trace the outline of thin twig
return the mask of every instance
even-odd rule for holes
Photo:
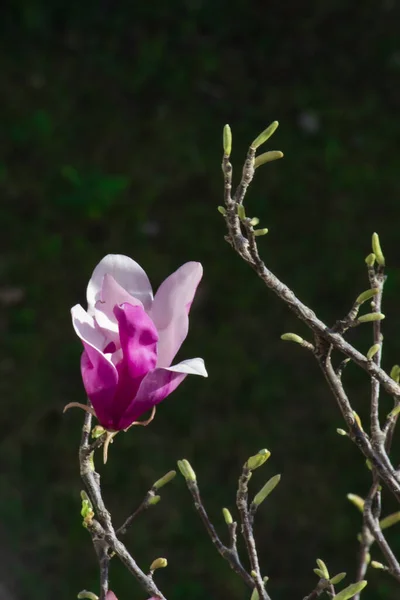
[[[131,525],[136,518],[143,512],[148,509],[151,505],[151,499],[155,497],[155,491],[152,487],[147,493],[144,499],[139,506],[125,521],[116,531],[116,535],[119,537],[124,536]]]

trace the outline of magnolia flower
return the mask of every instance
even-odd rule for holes
[[[189,373],[208,377],[202,358],[189,359],[170,366],[188,332],[188,315],[195,292],[202,275],[201,263],[189,262],[183,265],[162,283],[154,298],[149,280],[145,272],[134,260],[122,255],[107,255],[95,268],[87,288],[87,312],[78,304],[71,309],[74,328],[84,346],[81,362],[81,371],[85,390],[100,424],[108,431],[116,431],[126,429],[147,411],[153,408],[178,387]]]
[[[112,591],[108,591],[106,595],[106,600],[118,600],[114,593]]]

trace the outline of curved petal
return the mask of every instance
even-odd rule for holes
[[[97,417],[101,425],[108,429],[113,426],[113,401],[117,390],[118,382],[118,372],[111,360],[111,355],[104,355],[102,351],[104,343],[104,336],[96,329],[93,318],[88,315],[80,305],[76,305],[71,310],[75,331],[81,339],[84,347],[84,351],[81,358],[81,369],[82,377],[85,389],[88,396],[93,405]]]
[[[118,284],[132,296],[141,301],[146,310],[150,309],[152,303],[153,297],[151,285],[146,273],[139,264],[127,256],[114,254],[109,254],[101,260],[94,270],[87,288],[87,294],[88,310],[89,314],[93,314],[96,302],[101,300],[101,292],[103,283],[103,279],[106,274],[111,275]]]
[[[163,282],[156,293],[150,313],[159,333],[158,356],[157,367],[168,367],[172,361],[188,333],[188,314],[198,285],[203,273],[202,264],[195,262],[188,262],[182,266]]]
[[[122,416],[119,425],[120,429],[125,429],[130,426],[133,422],[139,419],[143,414],[162,401],[178,387],[188,374],[197,374],[207,377],[203,359],[199,358],[185,360],[173,367],[165,368],[157,368],[150,372],[143,380],[140,385],[139,389],[135,398]]]

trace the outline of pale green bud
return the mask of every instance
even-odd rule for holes
[[[370,460],[371,459],[366,459],[366,465],[369,470],[372,471],[372,464]]]
[[[319,559],[316,560],[316,561],[319,568],[323,573],[323,577],[327,580],[329,580],[329,572],[327,567],[323,560]]]
[[[224,518],[225,521],[227,525],[231,525],[233,523],[233,519],[231,514],[229,510],[227,508],[223,508],[222,510]]]
[[[151,563],[150,567],[150,571],[154,571],[160,568],[164,568],[167,567],[168,563],[167,559],[161,557],[156,559]]]
[[[174,479],[176,475],[176,471],[172,470],[171,470],[153,484],[153,489],[159,489],[167,484]]]
[[[347,436],[348,435],[346,431],[340,428],[337,428],[336,431],[339,435],[343,436]]]
[[[258,217],[254,217],[249,221],[251,222],[249,222],[252,227],[257,226],[259,224],[260,220]]]
[[[269,151],[260,155],[255,158],[254,167],[254,168],[258,168],[260,166],[269,162],[270,162],[283,158],[284,154],[280,151]]]
[[[374,345],[370,347],[367,353],[367,359],[370,360],[378,353],[381,347],[381,345],[379,344],[374,344]]]
[[[349,493],[348,495],[347,493],[347,499],[362,512],[363,512],[364,508],[364,501],[360,496],[353,494]]]
[[[334,596],[332,600],[349,600],[364,589],[367,584],[367,580],[363,580],[356,583],[350,585]]]
[[[97,425],[92,429],[91,434],[92,438],[96,439],[103,435],[106,431],[102,426],[98,425]]]
[[[256,495],[253,500],[253,504],[258,507],[268,496],[274,489],[278,484],[281,478],[281,474],[278,474],[269,479],[268,481],[261,489]]]
[[[379,237],[377,233],[373,233],[372,238],[372,248],[373,252],[375,255],[377,263],[381,266],[385,266],[385,260],[381,247]]]
[[[360,305],[373,297],[379,293],[379,289],[377,288],[372,288],[370,289],[365,291],[358,296],[356,300],[356,304],[360,304]]]
[[[267,449],[261,449],[257,454],[250,457],[245,464],[246,467],[251,471],[255,470],[256,469],[261,466],[267,461],[271,454]]]
[[[374,253],[370,253],[365,259],[365,263],[366,261],[367,266],[371,267],[374,265],[376,258],[376,257]]]
[[[326,576],[325,578],[324,573],[321,569],[317,568],[314,568],[313,571],[319,578],[326,579]]]
[[[78,600],[99,600],[97,595],[91,592],[86,590],[81,590],[83,591],[79,592],[77,596]]]
[[[400,403],[396,405],[389,414],[388,417],[393,417],[397,416],[400,412]]]
[[[364,432],[361,420],[357,412],[356,411],[352,411],[356,422],[359,428]]]
[[[259,595],[258,591],[256,587],[254,587],[251,595],[251,599],[249,600],[259,600]]]
[[[335,585],[339,583],[346,577],[346,573],[345,572],[341,572],[336,575],[329,580],[332,585]]]
[[[390,373],[390,377],[395,381],[398,383],[399,383],[400,375],[400,366],[398,365],[394,365],[391,370]]]
[[[255,139],[251,145],[252,149],[256,149],[263,144],[271,137],[278,127],[279,125],[278,121],[274,121]]]
[[[232,133],[229,124],[226,124],[223,129],[223,142],[224,156],[229,157],[231,153],[232,147]]]
[[[240,219],[243,221],[246,219],[246,215],[244,206],[242,204],[238,204],[237,208],[237,212]]]
[[[225,208],[226,207],[220,206],[218,206],[217,209],[220,213],[221,214],[224,216],[226,216],[227,212]]]
[[[264,229],[259,229],[254,231],[254,234],[256,237],[266,235],[268,232],[268,228],[262,228]]]
[[[375,561],[371,561],[371,566],[372,568],[386,570],[386,568],[381,562]]]
[[[301,344],[304,342],[304,339],[296,334],[292,333],[286,333],[281,335],[281,340],[285,341],[289,341]]]
[[[369,313],[361,316],[357,319],[359,323],[362,323],[371,322],[383,320],[385,317],[385,315],[381,313],[376,312],[374,313]]]
[[[161,496],[157,495],[150,497],[147,503],[149,506],[153,506],[159,503],[161,499]]]
[[[392,526],[400,521],[400,512],[395,512],[382,519],[379,524],[380,524],[380,527],[382,530]]]
[[[186,481],[196,481],[196,475],[188,460],[184,459],[177,462],[178,466],[178,467],[181,473],[184,477]]]

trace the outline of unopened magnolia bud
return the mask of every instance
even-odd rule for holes
[[[395,381],[398,383],[399,383],[400,375],[400,366],[398,365],[394,365],[391,370],[390,373],[390,377]]]
[[[365,259],[365,263],[366,261],[367,266],[371,267],[374,265],[376,258],[376,257],[374,253],[370,253]]]
[[[161,496],[157,495],[153,495],[155,496],[150,497],[147,503],[149,506],[153,506],[159,503],[161,499]]]
[[[361,420],[357,412],[356,411],[352,411],[356,422],[359,428],[364,432]]]
[[[371,561],[371,563],[370,563],[372,568],[386,570],[386,568],[381,562],[375,561]]]
[[[339,435],[343,436],[347,436],[348,435],[346,431],[340,428],[337,428],[336,431]]]
[[[373,252],[375,255],[377,263],[381,266],[385,266],[385,260],[381,247],[379,237],[377,233],[373,233],[372,238],[372,248]]]
[[[161,557],[156,559],[151,563],[150,567],[150,571],[154,571],[160,568],[164,568],[167,567],[168,563],[167,559]]]
[[[261,220],[257,217],[253,217],[249,222],[249,224],[253,227],[258,225],[260,221]]]
[[[225,208],[226,207],[220,206],[218,206],[217,209],[220,213],[221,214],[224,216],[226,216],[227,212]]]
[[[372,298],[379,293],[379,289],[377,288],[372,288],[370,289],[365,291],[358,296],[356,300],[356,304],[361,304]]]
[[[271,454],[267,449],[262,449],[255,455],[250,457],[247,461],[245,465],[251,472],[261,466],[267,461]]]
[[[269,151],[260,155],[255,158],[254,167],[254,168],[258,168],[260,166],[269,162],[270,162],[283,158],[284,154],[280,151]]]
[[[83,591],[79,592],[77,596],[78,600],[98,600],[98,596],[95,594],[91,592],[86,590],[81,590]]]
[[[274,489],[278,484],[281,478],[281,474],[278,474],[269,479],[268,481],[261,489],[256,495],[253,500],[253,504],[258,507],[268,496]]]
[[[329,572],[327,567],[325,563],[322,559],[317,559],[316,561],[319,568],[323,573],[325,575],[323,575],[325,579],[329,580]]]
[[[227,508],[223,508],[222,510],[224,518],[225,521],[227,525],[231,525],[233,523],[233,519],[231,514],[229,510]]]
[[[259,229],[254,231],[254,234],[256,237],[266,235],[268,232],[268,228],[262,228],[264,229]]]
[[[223,142],[224,156],[229,157],[231,153],[232,147],[232,136],[231,129],[228,123],[224,126],[223,133]]]
[[[381,529],[385,529],[392,526],[400,521],[400,512],[396,512],[392,514],[391,514],[384,518],[379,522],[380,526]]]
[[[278,127],[279,125],[278,121],[274,121],[255,139],[251,145],[251,148],[256,149],[264,143],[271,137]]]
[[[188,460],[184,459],[177,462],[178,466],[178,467],[181,473],[184,477],[186,481],[196,481],[196,475]]]
[[[239,217],[243,222],[246,218],[246,215],[244,206],[242,204],[238,204],[237,207],[237,212]]]
[[[92,429],[91,434],[92,438],[96,439],[103,435],[106,431],[102,426],[98,425],[97,425]]]
[[[176,475],[176,471],[172,470],[171,470],[153,484],[153,489],[159,489],[167,484],[174,479]]]
[[[385,317],[385,315],[379,312],[374,312],[376,313],[369,313],[358,317],[357,321],[360,323],[373,322],[383,320]]]
[[[370,360],[378,353],[381,347],[381,345],[379,344],[374,344],[374,345],[370,347],[367,353],[367,359]]]
[[[364,508],[364,501],[360,496],[353,494],[349,493],[348,495],[347,493],[347,499],[362,512],[363,512]]]
[[[363,580],[356,583],[352,584],[348,586],[340,592],[333,597],[333,600],[349,600],[364,589],[367,584],[367,580]]]
[[[346,577],[346,573],[345,572],[341,572],[336,575],[329,580],[332,585],[335,585],[339,583]]]
[[[285,341],[289,341],[301,344],[304,342],[304,339],[296,334],[292,333],[286,333],[281,335],[281,340]]]

